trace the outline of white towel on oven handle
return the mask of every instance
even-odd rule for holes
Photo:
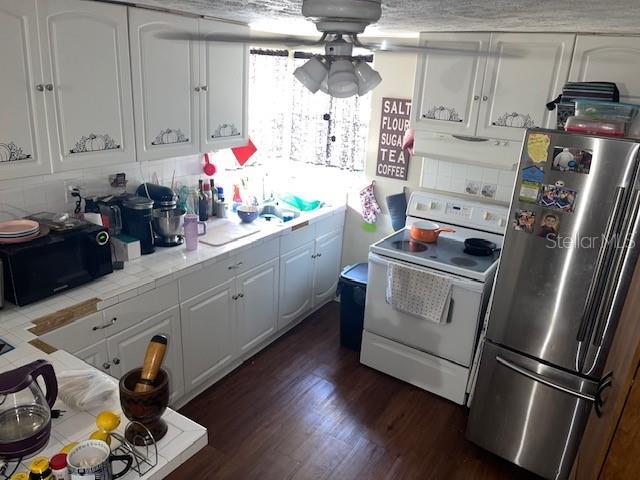
[[[447,323],[451,297],[452,281],[450,277],[440,275],[427,271],[393,263],[389,263],[387,270],[387,277],[386,300],[395,309],[435,323]]]

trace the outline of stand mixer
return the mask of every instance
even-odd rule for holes
[[[139,186],[136,192],[139,196],[151,198],[154,202],[154,207],[152,215],[152,226],[155,238],[154,245],[162,247],[171,247],[181,245],[184,241],[182,232],[183,228],[184,217],[187,212],[183,209],[177,207],[177,195],[172,189],[156,184],[146,183]]]

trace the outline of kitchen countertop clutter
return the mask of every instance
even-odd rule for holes
[[[94,281],[22,308],[8,302],[0,314],[0,373],[10,371],[39,359],[52,363],[57,377],[68,375],[70,370],[90,370],[106,378],[125,378],[139,365],[150,338],[164,338],[167,343],[164,367],[170,383],[169,404],[175,406],[184,404],[234,369],[256,352],[274,340],[315,308],[319,308],[334,297],[340,262],[345,205],[321,208],[285,223],[274,222],[261,219],[249,225],[227,219],[210,220],[206,225],[211,233],[223,229],[230,221],[236,229],[250,229],[219,246],[203,241],[197,250],[189,251],[184,246],[177,248],[157,248],[154,255],[143,256],[126,263],[125,268]],[[167,434],[158,441],[158,464],[139,478],[161,479],[208,443],[206,429],[168,408],[161,418],[168,426]],[[102,410],[112,410],[124,418],[116,433],[123,434],[127,423],[118,400],[87,411],[76,411],[58,399],[52,409],[64,411],[62,418],[52,418],[50,443],[37,455],[50,458],[69,443],[87,439],[96,428],[96,417]],[[27,470],[33,458],[24,459],[18,470]],[[121,478],[131,479],[140,477],[136,471],[130,471]],[[8,474],[17,466],[9,464]]]
[[[139,478],[146,480],[158,480],[163,478],[207,444],[207,429],[172,410],[168,409],[162,417],[169,427],[167,433],[158,443],[158,461],[156,466],[141,477],[134,471],[130,471],[121,478],[128,480]],[[117,393],[117,385],[114,381],[114,401],[95,410],[85,411],[74,410],[58,398],[53,408],[62,412],[61,418],[52,418],[51,433],[48,444],[35,456],[50,458],[62,450],[65,445],[87,439],[96,428],[96,417],[101,410],[109,409],[123,416]],[[56,375],[71,370],[87,370],[93,368],[67,352],[60,350],[46,353],[13,334],[17,330],[0,327],[0,338],[10,340],[14,349],[0,356],[0,373],[12,370],[39,359],[45,360],[52,364]],[[15,462],[10,462],[5,472],[10,473],[15,470],[20,471],[29,471],[29,466],[35,457],[24,459],[21,465],[17,466]],[[124,430],[128,422],[124,419],[115,431],[124,434]],[[95,372],[96,375],[108,376],[101,372]]]
[[[49,299],[20,308],[8,302],[0,313],[0,325],[14,332],[22,330],[19,335],[28,340],[55,328],[69,323],[69,318],[81,318],[91,312],[99,311],[163,285],[202,268],[213,264],[231,256],[256,247],[265,242],[337,213],[344,212],[346,207],[344,205],[333,207],[327,206],[283,224],[267,222],[261,222],[259,231],[251,230],[251,235],[239,239],[216,247],[201,243],[200,248],[194,251],[187,252],[184,248],[161,248],[153,256],[144,256],[127,263],[125,268],[84,286],[61,293]],[[214,219],[207,222],[209,232],[228,223],[227,219]],[[238,228],[252,228],[238,223]],[[29,333],[35,328],[32,323],[36,324],[35,335]],[[74,309],[80,309],[81,313],[73,313]],[[59,320],[51,318],[59,314]]]

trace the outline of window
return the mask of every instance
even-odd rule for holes
[[[345,99],[337,99],[318,91],[314,95],[295,79],[293,71],[309,59],[309,54],[298,52],[292,54],[285,50],[251,50],[249,94],[250,98],[249,133],[257,147],[256,162],[262,164],[275,161],[303,163],[335,168],[353,172],[364,171],[370,112],[371,94],[361,97],[357,96]]]

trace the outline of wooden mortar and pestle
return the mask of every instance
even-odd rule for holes
[[[138,422],[145,426],[151,433],[155,442],[159,441],[166,434],[168,427],[162,416],[169,403],[169,381],[167,372],[161,368],[167,348],[167,337],[163,335],[155,335],[151,340],[147,348],[143,366],[132,370],[123,375],[119,383],[120,399],[123,412],[128,419],[133,422]],[[136,445],[147,445],[153,443],[144,429],[134,424],[126,429],[125,436],[128,441]]]

